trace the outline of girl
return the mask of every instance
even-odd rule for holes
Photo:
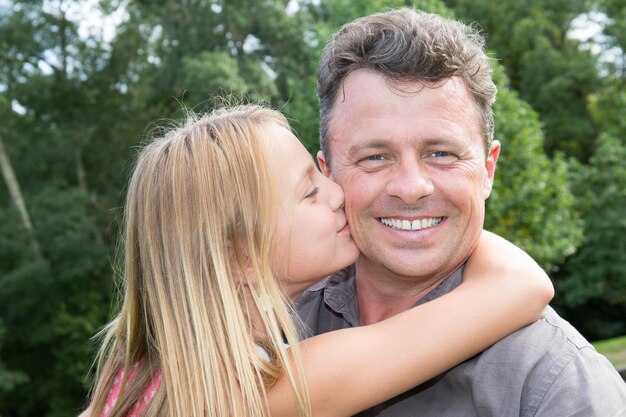
[[[83,416],[348,416],[393,397],[474,355],[515,330],[536,320],[554,292],[544,272],[523,251],[486,231],[465,269],[465,283],[449,294],[374,325],[331,332],[299,343],[289,305],[311,284],[355,261],[358,255],[343,210],[343,193],[339,187],[319,172],[309,154],[290,131],[287,120],[278,112],[254,105],[219,110],[198,119],[191,116],[185,125],[152,142],[142,150],[129,186],[125,212],[124,297],[119,315],[106,327],[91,404]]]

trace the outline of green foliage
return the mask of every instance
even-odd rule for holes
[[[208,110],[213,106],[213,96],[232,93],[238,96],[243,94],[251,101],[261,100],[280,107],[293,94],[289,87],[292,80],[309,75],[306,63],[310,62],[310,48],[305,44],[306,14],[288,15],[285,9],[287,1],[262,2],[233,1],[225,2],[210,2],[194,1],[183,4],[175,1],[157,2],[130,2],[127,7],[131,16],[120,29],[120,36],[127,32],[133,35],[135,44],[131,46],[121,38],[113,43],[124,42],[124,50],[135,56],[138,79],[133,86],[146,93],[144,106],[153,107],[156,117],[171,117],[179,110],[179,101],[190,107],[207,104]]]
[[[623,80],[626,78],[626,9],[623,0],[596,0],[595,5],[599,11],[603,12],[609,18],[604,20],[605,27],[603,33],[608,37],[604,39],[604,45],[601,45],[606,49],[613,49],[618,48],[622,54],[616,54],[616,59],[612,62],[607,63],[606,67],[619,78]]]
[[[88,45],[77,35],[77,26],[65,18],[64,9],[51,6],[45,11],[41,2],[23,2],[10,8],[1,10],[0,79],[3,106],[0,130],[26,202],[43,255],[33,253],[14,205],[3,187],[0,197],[0,312],[6,332],[3,338],[2,361],[9,373],[0,372],[5,389],[0,391],[0,415],[73,415],[85,400],[84,380],[91,358],[89,339],[108,316],[108,300],[111,294],[109,258],[113,246],[105,234],[112,219],[114,205],[124,182],[122,166],[127,158],[129,140],[116,137],[115,132],[128,131],[121,123],[130,118],[114,86],[119,76],[107,71],[101,44],[93,40]],[[25,113],[15,113],[8,104],[17,102],[25,109]]]
[[[0,409],[3,413],[23,415],[67,415],[67,410],[76,409],[84,399],[83,381],[90,362],[90,348],[88,340],[107,317],[108,298],[112,288],[105,278],[110,275],[107,251],[100,238],[96,218],[90,212],[87,196],[77,188],[63,189],[51,185],[32,197],[33,215],[36,230],[44,251],[45,260],[33,260],[29,255],[20,232],[13,227],[14,223],[3,224],[2,236],[8,237],[0,243],[0,264],[11,265],[10,269],[2,271],[0,299],[0,311],[7,329],[5,359],[27,376],[28,380],[19,391],[0,396]],[[8,217],[15,218],[16,214],[9,212]],[[25,255],[12,257],[20,252]]]
[[[5,364],[0,360],[0,392],[7,393],[15,389],[19,385],[24,383],[28,380],[25,374],[21,372],[7,369]],[[5,333],[5,329],[2,325],[2,323],[0,320],[0,354],[1,352],[2,343]]]
[[[280,109],[285,113],[298,137],[312,155],[315,155],[319,149],[319,131],[318,127],[319,109],[315,93],[316,80],[314,74],[314,69],[306,78],[289,80],[289,89],[294,94],[288,98],[286,104]]]
[[[519,70],[520,74],[521,97],[526,100],[542,115],[546,137],[545,149],[552,155],[557,150],[586,161],[592,151],[597,130],[587,106],[586,98],[598,88],[598,84],[594,61],[590,55],[580,52],[575,45],[569,44],[558,50],[545,41],[538,42],[533,49],[525,53]]]
[[[607,357],[616,368],[622,368],[626,366],[626,336],[619,337],[605,340],[603,340],[593,343],[594,348],[600,353]]]
[[[507,0],[496,2],[485,0],[446,0],[447,4],[465,21],[475,21],[484,31],[488,39],[488,47],[496,52],[511,80],[511,85],[539,114],[544,126],[545,138],[544,146],[548,155],[553,155],[559,151],[585,162],[590,156],[598,133],[586,106],[587,96],[594,93],[600,87],[597,60],[590,52],[579,48],[579,42],[566,36],[573,20],[591,6],[585,0],[535,0],[525,1]]]
[[[245,92],[247,88],[245,81],[239,75],[238,61],[225,52],[204,52],[197,56],[187,57],[183,58],[183,64],[185,76],[184,83],[189,95],[187,99],[194,103],[200,102],[204,99],[213,95],[219,95],[220,91],[231,92]]]
[[[605,86],[600,93],[589,97],[589,107],[594,121],[599,127],[601,131],[610,133],[621,139],[622,143],[626,143],[626,118],[623,117],[626,112],[626,90],[622,81],[613,79],[606,81]]]
[[[626,313],[626,278],[623,273],[626,266],[626,219],[623,214],[626,203],[626,167],[624,163],[626,156],[626,146],[615,137],[605,134],[600,137],[597,150],[588,165],[577,164],[573,177],[574,188],[578,197],[577,202],[585,222],[585,237],[581,248],[565,262],[563,274],[557,282],[557,288],[563,296],[565,308],[575,309],[592,301],[608,304]],[[626,316],[622,315],[619,321],[621,332],[626,332]],[[593,335],[603,336],[601,331],[595,330]]]
[[[626,296],[623,273],[626,260],[626,253],[623,236],[626,228],[623,213],[625,199],[626,173],[623,163],[626,152],[626,126],[623,116],[626,105],[626,93],[623,82],[614,72],[605,78],[601,91],[588,98],[588,106],[593,119],[602,132],[598,140],[594,154],[587,165],[575,164],[571,179],[576,196],[576,202],[585,222],[585,239],[578,251],[569,258],[557,276],[557,288],[564,296],[559,299],[558,308],[591,339],[599,339],[626,333]]]
[[[543,134],[537,114],[508,87],[508,83],[501,67],[497,66],[495,78],[499,88],[495,109],[496,130],[495,135],[501,142],[502,146],[492,195],[488,201],[486,224],[487,228],[511,240],[527,251],[548,271],[554,271],[565,257],[574,253],[582,237],[582,226],[574,205],[574,198],[569,188],[566,163],[560,155],[550,159],[543,152]]]

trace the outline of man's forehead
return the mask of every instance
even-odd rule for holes
[[[449,100],[450,104],[455,103],[459,108],[460,112],[465,112],[471,107],[471,117],[482,132],[482,118],[480,108],[474,96],[464,80],[459,75],[436,81],[412,80],[408,78],[396,79],[387,78],[382,74],[369,70],[357,70],[347,76],[340,89],[328,114],[326,125],[326,148],[330,148],[335,141],[343,135],[351,133],[362,125],[361,120],[364,112],[371,112],[369,117],[381,118],[381,124],[394,114],[385,113],[384,109],[376,103],[377,98],[389,94],[401,98],[400,102],[404,102],[404,98],[409,99],[419,95],[426,90],[441,92],[439,105],[430,108],[445,111],[449,106],[445,101]],[[381,96],[377,96],[377,91],[381,91]],[[381,126],[374,122],[374,127]],[[423,113],[423,109],[415,110]]]

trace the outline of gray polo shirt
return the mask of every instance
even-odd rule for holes
[[[534,416],[549,417],[575,416],[586,417],[603,417],[626,416],[626,384],[606,358],[599,354],[580,333],[548,307],[538,321],[508,336],[480,354],[437,377],[391,400],[358,414],[359,417],[373,416],[386,417],[416,416],[423,417],[459,416],[528,417]],[[296,307],[308,331],[306,337],[330,331],[359,325],[354,265],[333,275],[307,290],[296,303]],[[462,282],[462,267],[415,304],[421,304],[451,291]],[[366,367],[362,376],[367,377]]]

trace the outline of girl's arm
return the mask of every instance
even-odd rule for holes
[[[349,416],[380,403],[430,379],[480,352],[514,331],[537,320],[554,293],[550,280],[541,268],[523,251],[507,241],[489,232],[483,232],[477,248],[468,261],[464,273],[464,283],[450,293],[376,324],[326,333],[301,342],[305,374],[314,416]],[[298,415],[293,393],[286,378],[281,378],[270,390],[268,396],[272,417]]]

